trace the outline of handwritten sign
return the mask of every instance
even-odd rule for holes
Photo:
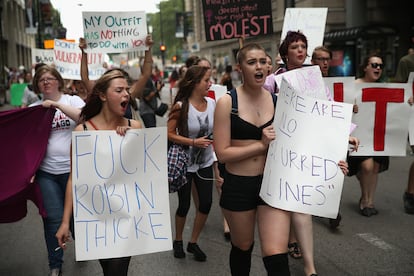
[[[54,46],[54,58],[55,66],[64,79],[72,79],[81,80],[80,70],[82,54],[77,43],[61,40],[55,39]],[[105,54],[102,53],[95,50],[92,50],[87,53],[89,77],[92,80],[98,79],[107,69],[103,68]]]
[[[338,102],[321,100],[304,96],[293,88],[287,81],[283,79],[280,88],[277,104],[277,110],[273,125],[276,131],[276,139],[269,146],[260,195],[265,202],[274,207],[286,210],[332,218],[336,218],[340,200],[344,175],[337,164],[339,160],[345,160],[348,147],[348,141],[352,112],[352,105]]]
[[[306,36],[308,43],[308,47],[307,51],[309,55],[311,55],[315,47],[323,45],[323,41],[327,16],[328,8],[286,8],[282,31],[281,38],[281,42],[285,38],[288,31],[300,31]],[[306,57],[305,64],[311,64],[310,57]]]
[[[282,82],[283,77],[297,92],[310,97],[322,99],[327,100],[331,97],[329,92],[326,88],[323,79],[321,71],[319,66],[315,65],[316,66],[308,66],[293,70],[288,71],[282,74],[274,75],[275,80],[278,87],[280,87]]]
[[[73,209],[76,240],[76,261],[85,260],[129,256],[171,250],[172,246],[167,173],[167,138],[166,127],[137,130],[129,130],[124,137],[118,135],[113,131],[94,131],[72,132],[72,170],[73,192]]]
[[[100,52],[111,53],[117,53],[134,51],[139,50],[146,50],[145,40],[147,35],[147,23],[145,11],[136,11],[134,12],[82,12],[83,19],[84,37],[87,43],[87,47],[90,49],[94,49],[98,48]]]
[[[54,52],[53,50],[49,50],[34,48],[31,49],[32,55],[32,64],[43,63],[50,65],[54,63]]]
[[[204,23],[206,36],[206,40],[209,41],[247,37],[270,34],[274,33],[273,32],[272,13],[271,0],[231,0],[223,1],[203,0]]]
[[[359,138],[360,142],[360,146],[357,152],[353,152],[352,155],[359,156],[406,156],[406,145],[408,133],[408,126],[410,114],[410,107],[407,103],[408,97],[413,94],[411,85],[404,83],[356,83],[354,93],[355,103],[358,107],[358,113],[353,114],[353,122],[358,126],[352,135]]]

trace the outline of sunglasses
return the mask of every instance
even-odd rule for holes
[[[381,69],[385,68],[384,67],[384,64],[380,63],[372,63],[370,64],[373,69],[375,69],[379,67]]]

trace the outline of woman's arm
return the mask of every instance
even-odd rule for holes
[[[80,38],[79,41],[79,47],[82,53],[81,60],[81,68],[80,66],[81,74],[81,79],[84,84],[87,91],[87,95],[91,94],[93,89],[95,82],[90,80],[89,78],[88,65],[87,54],[85,50],[87,46],[86,42],[84,38]]]
[[[77,122],[79,122],[81,110],[81,108],[76,107],[68,105],[53,101],[49,100],[45,100],[42,104],[42,106],[48,108],[52,107],[57,108],[67,115],[70,118],[74,121]]]
[[[152,72],[152,68],[153,62],[151,50],[152,49],[153,41],[151,35],[146,36],[146,46],[148,46],[148,50],[145,51],[144,63],[143,64],[141,72],[141,75],[138,80],[134,82],[130,89],[131,97],[134,98],[140,98],[142,97],[142,93],[145,87],[146,83],[151,76]]]

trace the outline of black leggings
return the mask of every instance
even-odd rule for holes
[[[105,259],[99,259],[100,264],[103,270],[103,275],[106,276],[127,276],[128,272],[129,262],[130,264],[131,257],[130,256],[128,257],[115,258]]]
[[[205,168],[199,169],[197,173],[187,173],[187,178],[188,182],[178,191],[178,207],[176,213],[177,216],[182,217],[186,217],[190,208],[191,198],[191,188],[193,180],[195,184],[199,200],[199,207],[198,211],[204,214],[208,214],[211,208],[212,202],[213,175],[213,168],[214,167],[210,166]]]

